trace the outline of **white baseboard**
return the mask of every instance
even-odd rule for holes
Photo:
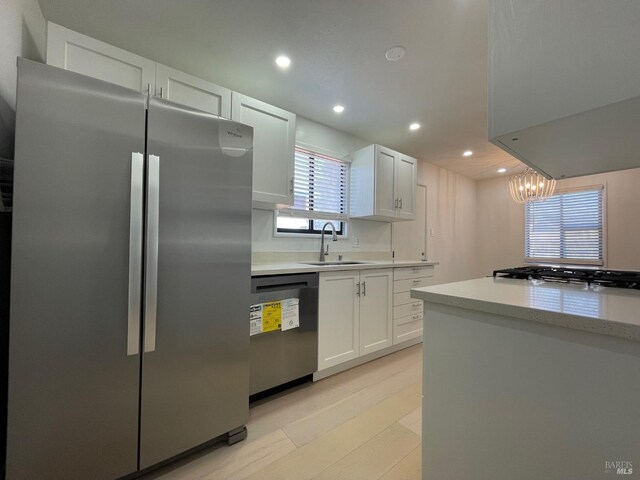
[[[417,344],[422,343],[424,337],[420,336],[401,343],[366,355],[334,366],[321,371],[318,371],[313,374],[313,381],[317,381],[335,374],[363,364],[401,350]]]

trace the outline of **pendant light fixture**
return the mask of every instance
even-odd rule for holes
[[[554,194],[556,183],[556,179],[548,179],[531,168],[527,168],[524,172],[510,177],[509,182],[510,193],[513,199],[518,203],[526,203],[546,199]]]

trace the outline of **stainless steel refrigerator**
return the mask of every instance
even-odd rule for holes
[[[7,479],[115,479],[143,470],[224,435],[232,441],[243,438],[248,412],[248,385],[252,156],[252,128],[65,70],[20,59],[18,67],[17,125],[14,188],[7,464]]]

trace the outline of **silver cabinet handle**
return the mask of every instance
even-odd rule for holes
[[[403,207],[403,198],[400,198],[399,201],[399,208],[402,209]]]
[[[140,318],[142,270],[143,210],[143,169],[144,159],[142,153],[131,153],[131,181],[130,204],[130,228],[129,251],[129,278],[127,336],[127,356],[139,354],[140,334]]]
[[[420,303],[415,303],[411,306],[416,307],[420,307],[423,305]]]
[[[394,208],[396,208],[397,210],[398,206],[398,199],[396,198],[394,202]]]
[[[362,281],[363,296],[366,296],[366,281],[364,281],[363,283]]]
[[[412,317],[413,319],[417,319],[421,318],[421,315],[417,314],[418,315],[413,315]]]
[[[357,289],[356,294],[358,296],[360,296],[360,284],[358,281],[356,284]]]
[[[421,279],[415,279],[411,281],[413,282],[411,283],[418,284],[416,283],[421,283]]]
[[[290,180],[290,193],[294,193],[294,179],[293,176]]]
[[[148,169],[147,202],[147,239],[145,285],[144,344],[144,352],[151,352],[155,351],[156,341],[157,299],[158,265],[159,211],[159,156],[149,155]]]
[[[163,87],[160,87],[160,92],[159,97],[162,98],[163,98]]]

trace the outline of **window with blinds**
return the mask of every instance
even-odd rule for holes
[[[277,231],[285,233],[319,233],[326,222],[331,220],[339,234],[343,234],[345,223],[348,217],[347,193],[348,177],[348,164],[343,161],[296,147],[295,154],[294,199],[294,205],[278,212],[277,225]]]
[[[604,191],[602,187],[558,194],[546,200],[525,204],[525,255],[527,261],[547,261],[565,263],[602,265],[604,261],[603,249],[604,228],[603,195]]]

